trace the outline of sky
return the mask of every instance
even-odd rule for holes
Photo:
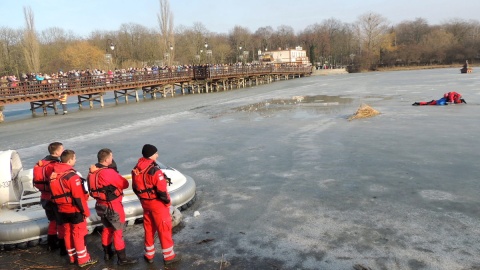
[[[174,18],[174,26],[192,27],[196,23],[201,22],[208,31],[218,33],[229,33],[236,25],[248,28],[252,33],[261,27],[270,26],[274,29],[281,25],[291,26],[297,33],[309,26],[333,18],[345,23],[354,23],[360,15],[371,12],[382,15],[393,25],[405,21],[410,21],[419,18],[426,19],[430,25],[440,24],[452,19],[479,20],[480,0],[463,0],[459,2],[448,0],[297,0],[244,0],[240,1],[226,0],[170,0],[170,8]],[[0,19],[0,27],[7,27],[17,29],[25,27],[23,7],[30,7],[34,14],[35,27],[38,32],[51,27],[59,27],[80,36],[87,36],[95,30],[108,31],[117,31],[122,24],[130,23],[139,24],[151,29],[158,29],[157,15],[159,11],[159,0],[86,0],[78,1],[56,0],[1,0]]]

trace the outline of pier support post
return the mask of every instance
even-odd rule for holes
[[[182,83],[181,85],[181,89],[182,95],[185,95],[185,83]]]
[[[106,92],[101,92],[99,93],[95,93],[82,95],[78,95],[78,101],[79,109],[83,109],[83,102],[84,102],[88,101],[90,109],[92,109],[94,106],[94,102],[99,102],[102,108],[104,107],[104,103],[103,96],[105,93]]]
[[[115,90],[114,93],[116,105],[118,105],[119,102],[118,98],[123,97],[125,97],[125,103],[127,103],[127,105],[129,101],[128,98],[129,96],[134,98],[136,102],[139,102],[138,92],[137,89],[127,89],[123,90]],[[144,91],[145,93],[145,90]]]
[[[32,114],[34,116],[36,116],[36,109],[42,109],[44,115],[46,116],[47,114],[47,108],[49,108],[53,109],[55,114],[58,114],[56,101],[57,102],[58,100],[56,99],[51,99],[47,100],[43,100],[30,102]]]
[[[4,121],[4,115],[3,114],[4,106],[0,106],[0,123]]]

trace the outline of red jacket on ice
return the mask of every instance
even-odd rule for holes
[[[50,185],[49,187],[50,177],[52,173],[54,165],[59,162],[58,158],[51,155],[47,155],[44,159],[38,161],[35,165],[33,169],[33,184],[41,193],[41,199],[50,200],[51,196]]]
[[[87,217],[91,215],[87,204],[88,194],[85,190],[81,179],[73,168],[73,167],[65,163],[56,163],[51,177],[50,186],[52,194],[52,201],[57,204],[59,213],[81,213]]]
[[[168,206],[170,205],[170,197],[167,190],[167,181],[163,173],[156,162],[153,160],[142,157],[138,161],[137,165],[135,167],[132,171],[132,188],[135,193],[139,198],[143,206],[145,201],[150,201],[152,200],[159,201]]]
[[[462,98],[461,94],[460,94],[456,92],[449,92],[444,94],[444,97],[447,98],[447,101],[453,103],[462,103],[461,98]]]
[[[129,187],[128,181],[113,169],[102,165],[98,163],[91,166],[88,177],[88,183],[90,195],[97,200],[97,203],[102,204],[108,206],[107,202],[121,202],[123,197],[123,190]]]

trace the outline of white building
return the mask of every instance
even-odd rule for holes
[[[308,66],[311,65],[307,56],[306,51],[302,49],[302,47],[298,46],[294,49],[290,49],[262,52],[261,62],[265,64],[269,63],[274,64],[291,64],[304,65]]]

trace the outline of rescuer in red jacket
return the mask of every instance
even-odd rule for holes
[[[87,204],[88,194],[85,190],[82,179],[78,175],[73,167],[77,161],[74,150],[64,150],[61,155],[61,162],[54,165],[54,170],[51,176],[50,186],[52,193],[52,201],[57,204],[60,215],[64,223],[65,233],[65,244],[71,265],[75,263],[75,259],[80,267],[88,266],[98,261],[91,259],[86,247],[84,239],[87,231],[86,224],[86,218],[90,216],[89,208]]]
[[[143,156],[139,159],[137,164],[132,171],[132,188],[140,200],[144,212],[143,214],[145,254],[144,257],[147,262],[152,263],[155,255],[154,238],[156,231],[158,234],[163,254],[164,263],[167,265],[180,261],[180,255],[174,253],[174,243],[172,237],[172,222],[169,210],[170,206],[170,197],[167,188],[167,180],[155,161],[158,157],[157,148],[149,144],[144,144],[142,151]]]
[[[104,227],[102,233],[102,244],[104,251],[104,259],[107,261],[113,257],[114,253],[112,249],[112,241],[118,257],[118,265],[132,264],[137,263],[136,259],[127,258],[125,251],[125,243],[123,237],[123,230],[125,226],[125,214],[122,202],[123,196],[123,190],[129,187],[129,182],[111,167],[113,160],[113,154],[110,149],[104,148],[99,151],[97,155],[98,163],[94,165],[91,165],[88,177],[88,184],[90,195],[97,200],[95,208],[98,216],[100,216]]]
[[[48,149],[49,155],[36,163],[33,170],[33,184],[41,193],[40,202],[45,211],[47,218],[49,221],[47,236],[48,250],[53,251],[60,247],[60,255],[64,256],[67,254],[64,242],[64,233],[63,224],[58,213],[57,207],[51,200],[51,192],[49,183],[51,175],[53,171],[53,166],[60,161],[60,156],[64,149],[63,144],[59,142],[54,142],[49,144]]]
[[[449,92],[444,94],[444,96],[447,100],[448,102],[457,104],[462,103],[462,98],[461,94],[458,93],[453,91],[454,92]]]

